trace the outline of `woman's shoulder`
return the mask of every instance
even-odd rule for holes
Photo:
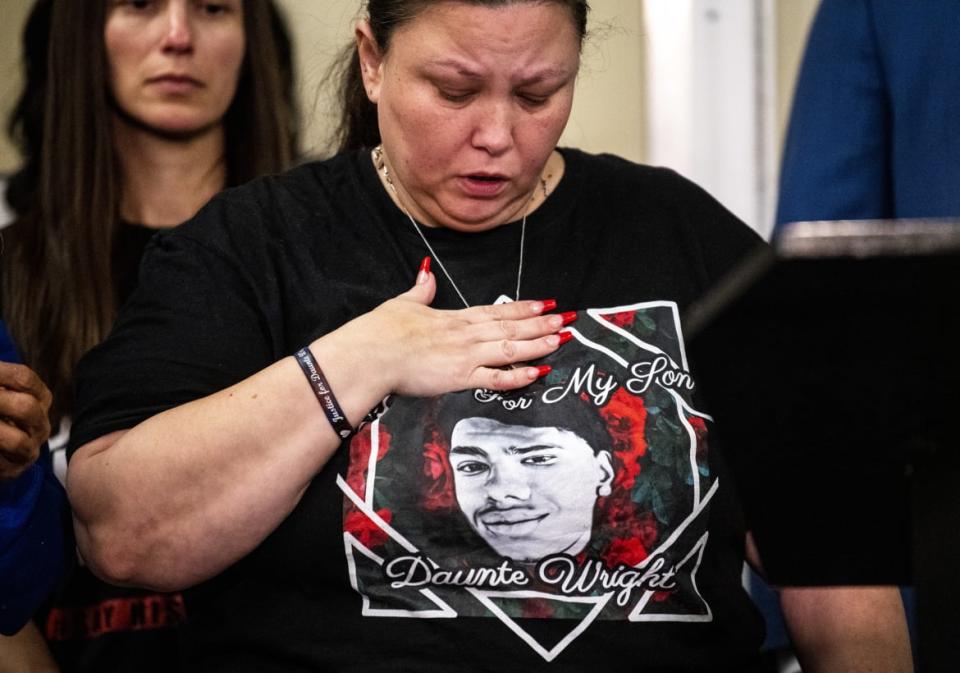
[[[327,159],[304,162],[282,173],[258,177],[244,184],[226,189],[215,196],[192,218],[180,226],[160,233],[155,240],[161,245],[169,241],[187,240],[216,248],[251,245],[268,239],[279,240],[300,236],[316,222],[322,213],[340,203],[356,202],[360,195],[360,167],[356,154],[343,154]]]
[[[699,250],[698,256],[735,258],[761,242],[757,234],[704,189],[670,168],[644,165],[610,154],[591,154],[576,150],[562,150],[568,166],[568,175],[577,186],[579,202],[588,204],[592,223],[602,222],[617,237],[653,239],[672,245],[677,249]]]
[[[565,178],[577,186],[577,191],[599,207],[616,212],[625,211],[631,213],[642,211],[646,216],[654,216],[659,213],[672,222],[687,221],[695,224],[707,220],[726,220],[744,226],[719,202],[703,188],[671,168],[638,163],[610,153],[593,154],[575,149],[561,149],[567,166]]]
[[[661,190],[666,190],[665,195],[688,195],[692,193],[707,194],[703,189],[671,168],[651,165],[636,162],[611,153],[590,153],[576,148],[560,148],[570,174],[583,181],[593,183],[610,184],[618,187],[627,184],[634,188],[647,186]]]
[[[359,189],[361,176],[361,156],[354,152],[339,154],[329,158],[306,161],[282,173],[258,177],[245,184],[223,190],[212,202],[253,214],[273,213],[285,214],[302,210],[314,211],[329,200],[348,200],[352,198],[352,190]]]

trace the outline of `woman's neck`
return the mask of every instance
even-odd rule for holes
[[[181,138],[165,137],[115,117],[113,133],[122,175],[122,188],[120,214],[123,220],[154,228],[166,228],[176,226],[193,216],[207,201],[224,187],[226,180],[226,170],[224,152],[224,135],[222,125],[215,126],[201,133]]]

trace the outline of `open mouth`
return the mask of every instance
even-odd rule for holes
[[[502,189],[508,184],[507,178],[503,176],[490,174],[470,174],[462,177],[462,183],[466,191],[473,196],[493,196],[499,194]]]

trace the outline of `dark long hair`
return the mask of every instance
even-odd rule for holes
[[[337,85],[339,110],[337,127],[334,132],[333,143],[339,151],[375,147],[380,141],[376,106],[367,97],[361,73],[361,68],[356,46],[351,43],[342,51],[328,77]],[[365,0],[365,9],[373,35],[382,54],[387,54],[392,36],[396,29],[414,19],[430,6],[447,0]],[[568,8],[581,42],[586,38],[589,7],[587,0],[457,0],[468,4],[495,7],[530,2],[543,4],[554,3]]]
[[[117,311],[113,266],[113,243],[118,229],[121,175],[110,129],[111,112],[104,40],[106,0],[36,0],[23,34],[24,87],[9,120],[8,131],[25,162],[9,181],[6,198],[17,218],[5,232],[0,274],[4,317],[27,363],[43,378],[55,396],[50,418],[54,426],[72,409],[72,372],[82,354],[105,338]],[[227,186],[237,184],[263,173],[277,172],[287,167],[295,156],[297,145],[291,46],[283,21],[271,0],[244,0],[246,51],[236,94],[224,118]]]

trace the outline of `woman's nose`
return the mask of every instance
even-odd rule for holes
[[[166,32],[163,47],[165,51],[176,53],[189,52],[193,47],[193,30],[186,0],[173,0],[166,5]]]
[[[513,112],[511,102],[504,100],[498,100],[479,106],[476,110],[475,126],[472,139],[473,146],[483,150],[494,156],[502,155],[513,146]]]

